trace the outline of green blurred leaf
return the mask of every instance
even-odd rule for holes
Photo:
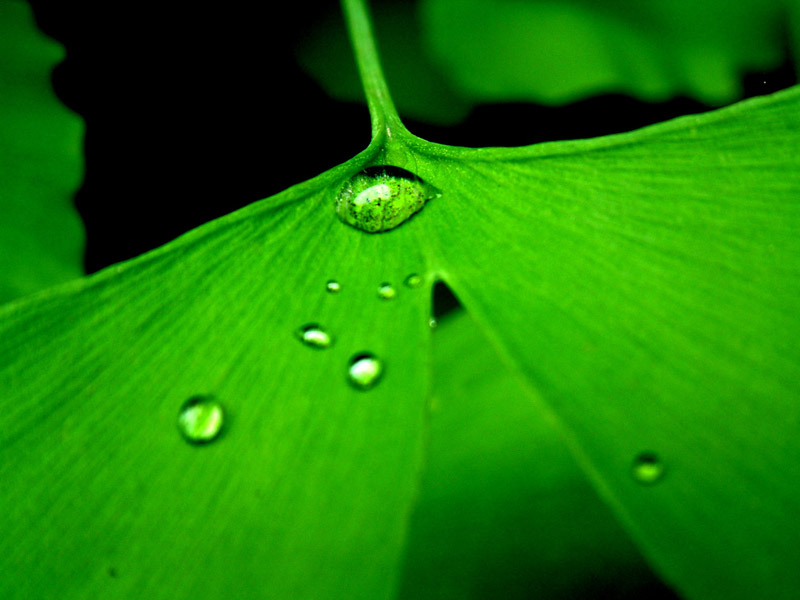
[[[786,19],[789,12],[796,16],[799,4],[794,0],[746,0],[741,2],[674,0],[592,2],[588,0],[421,0],[417,4],[394,0],[375,3],[375,18],[385,71],[401,115],[417,120],[445,124],[460,122],[475,104],[520,101],[560,105],[600,94],[623,93],[647,101],[664,101],[682,95],[713,105],[728,104],[742,97],[742,77],[745,73],[773,69],[783,62],[788,29],[794,41],[800,38],[795,19]],[[334,99],[362,102],[364,97],[337,14],[319,22],[297,50],[300,62]]]
[[[441,71],[433,65],[425,49],[425,43],[413,2],[396,1],[376,3],[374,17],[381,47],[387,50],[383,55],[384,68],[391,84],[394,99],[402,114],[414,119],[444,124],[453,124],[463,120],[472,104],[453,91],[450,83]],[[297,49],[298,60],[305,70],[315,78],[330,96],[339,100],[354,102],[364,102],[364,93],[352,56],[352,51],[339,13],[335,13],[315,24],[311,34],[305,38]]]
[[[83,227],[72,203],[72,196],[80,183],[82,172],[81,142],[83,129],[80,119],[60,104],[51,90],[49,75],[54,65],[63,58],[63,48],[36,31],[29,5],[17,0],[3,0],[0,5],[0,303],[82,275]]]
[[[461,311],[440,321],[433,338],[433,383],[427,470],[424,477],[421,494],[411,522],[401,597],[416,600],[474,599],[591,598],[601,593],[614,598],[670,597],[659,593],[660,587],[606,505],[597,497],[562,440],[512,371],[507,366],[467,313]]]
[[[427,47],[434,61],[463,96],[481,102],[525,100],[555,105],[601,93],[618,92],[653,101],[684,95],[717,106],[741,97],[741,75],[746,71],[774,68],[782,61],[783,39],[781,32],[784,3],[774,0],[745,0],[733,3],[720,0],[659,0],[655,1],[617,0],[600,3],[588,0],[534,1],[506,0],[422,0],[422,16]]]

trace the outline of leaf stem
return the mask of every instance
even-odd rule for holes
[[[342,5],[359,72],[365,92],[371,120],[373,138],[384,131],[390,139],[394,130],[405,131],[397,113],[382,70],[375,42],[375,38],[365,0],[342,0]]]

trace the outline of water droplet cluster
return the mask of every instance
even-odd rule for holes
[[[368,390],[375,386],[382,376],[384,371],[384,361],[370,352],[362,352],[351,358],[347,372],[347,380],[358,390]],[[304,345],[318,349],[329,348],[333,343],[333,336],[321,325],[317,323],[310,323],[296,330],[295,335]],[[378,286],[377,294],[380,299],[389,300],[396,298],[398,294],[397,288],[389,282],[384,282]],[[404,279],[405,286],[409,288],[416,288],[421,287],[424,281],[423,277],[416,273],[412,273]],[[338,280],[332,279],[326,283],[325,289],[328,293],[337,294],[341,291],[342,287]],[[431,319],[429,324],[432,328],[436,326],[435,320]]]
[[[179,411],[177,422],[180,433],[191,444],[200,445],[210,443],[218,438],[223,428],[224,420],[224,411],[222,405],[211,396],[194,396],[183,403]],[[373,388],[382,378],[385,368],[383,359],[369,352],[361,352],[351,357],[347,369],[347,380],[356,389],[364,391]],[[318,323],[310,323],[299,328],[294,332],[297,339],[305,346],[316,349],[327,349],[333,345],[334,339],[327,329]],[[397,290],[391,283],[385,282],[378,287],[378,297],[385,300],[394,299],[397,295]],[[403,280],[407,288],[419,288],[423,283],[423,277],[413,272]],[[337,280],[331,279],[325,284],[325,290],[331,294],[338,294],[343,287]],[[431,318],[428,325],[433,329],[437,325],[435,319]]]

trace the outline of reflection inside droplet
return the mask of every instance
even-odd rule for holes
[[[421,286],[423,282],[422,277],[418,274],[414,273],[409,275],[405,278],[404,283],[407,287],[412,288],[417,288]]]
[[[426,183],[413,173],[399,167],[388,165],[379,165],[366,168],[344,183],[337,196],[335,206],[338,217],[345,223],[363,231],[374,233],[387,231],[402,224],[423,208],[427,201],[441,195],[439,190]]]
[[[178,428],[186,440],[194,444],[207,444],[217,438],[222,429],[224,417],[222,406],[212,398],[207,396],[195,396],[184,402],[179,412],[178,419]]]
[[[395,298],[397,296],[397,292],[393,285],[389,283],[385,282],[379,286],[378,291],[378,296],[382,299],[387,300]]]
[[[663,477],[665,468],[659,456],[653,452],[647,451],[639,454],[634,460],[632,466],[632,477],[639,483],[643,485],[651,485],[657,482]]]
[[[362,353],[355,356],[351,359],[348,371],[348,378],[352,385],[358,389],[365,390],[374,386],[380,378],[383,372],[383,364],[382,360],[370,353]]]
[[[321,349],[327,348],[331,345],[333,341],[332,337],[324,328],[317,324],[308,324],[298,329],[295,333],[296,337],[305,345],[311,347]]]

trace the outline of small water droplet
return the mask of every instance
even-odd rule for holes
[[[362,353],[355,356],[351,359],[348,371],[348,378],[352,385],[357,388],[362,390],[366,390],[374,386],[380,378],[383,372],[383,364],[382,360],[370,353]]]
[[[442,194],[437,189],[423,181],[413,173],[397,166],[381,165],[368,168],[356,174],[343,185],[337,196],[335,207],[338,217],[345,223],[363,231],[374,233],[387,231],[402,224],[423,208],[427,201]]]
[[[421,276],[415,273],[408,275],[404,281],[405,285],[410,288],[417,288],[421,286],[423,282],[423,280]]]
[[[327,348],[332,344],[333,340],[331,335],[323,328],[317,324],[309,324],[302,327],[296,331],[297,338],[305,345],[310,347],[322,349]]]
[[[326,289],[328,293],[335,294],[341,292],[341,285],[338,281],[334,280],[329,280],[326,284]]]
[[[651,485],[657,482],[663,477],[665,468],[661,460],[657,454],[653,452],[642,452],[634,459],[632,467],[632,475],[636,482],[645,485]]]
[[[379,286],[378,291],[378,296],[382,299],[387,300],[395,298],[397,295],[397,291],[390,283],[384,282]]]
[[[428,324],[431,329],[436,329],[438,326],[438,322],[435,318],[431,317],[428,321]]]
[[[178,426],[185,439],[194,444],[207,444],[217,438],[222,429],[224,417],[222,406],[212,398],[207,396],[198,396],[188,399],[181,407],[178,418]]]

